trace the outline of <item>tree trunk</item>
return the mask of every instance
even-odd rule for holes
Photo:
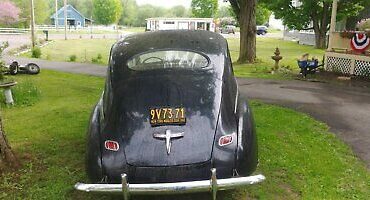
[[[326,49],[327,47],[327,35],[329,21],[330,15],[330,4],[328,3],[324,3],[323,5],[323,9],[322,16],[318,16],[316,12],[313,12],[311,15],[312,18],[315,35],[315,47],[321,49]]]
[[[316,32],[315,30],[315,47],[319,49],[323,49],[327,48],[327,39],[326,32],[322,33],[320,32]]]
[[[18,160],[12,151],[10,145],[9,145],[5,135],[5,132],[3,128],[2,118],[0,114],[0,173],[5,166],[15,169],[20,167],[20,164]]]
[[[255,61],[256,57],[256,11],[255,13],[256,5],[256,0],[245,0],[240,2],[240,10],[238,20],[239,18],[240,32],[240,49],[238,63],[252,63]]]

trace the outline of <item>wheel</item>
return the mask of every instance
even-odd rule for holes
[[[14,61],[14,63],[13,61],[11,65],[10,63],[9,69],[9,73],[12,75],[16,75],[18,72],[18,66],[19,68],[18,62]]]
[[[33,63],[30,63],[26,65],[26,70],[28,74],[38,74],[40,72],[40,68],[37,64]]]

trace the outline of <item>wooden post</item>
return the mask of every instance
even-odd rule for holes
[[[64,30],[65,40],[67,40],[67,0],[64,0]]]
[[[33,0],[30,0],[31,6],[31,33],[32,47],[35,47],[35,29],[34,25],[35,27],[34,11],[34,4]]]
[[[336,29],[336,20],[337,14],[338,0],[333,0],[332,8],[331,21],[329,35],[329,42],[327,51],[331,51],[333,47],[332,44],[333,46],[333,35]]]
[[[58,26],[59,20],[57,12],[58,12],[58,0],[55,0],[55,16],[54,21],[55,19],[55,26],[57,32],[58,30]]]

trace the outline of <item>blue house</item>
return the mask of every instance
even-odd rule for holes
[[[67,25],[71,27],[71,26],[78,27],[84,27],[88,25],[89,24],[91,24],[92,20],[85,17],[77,10],[72,6],[70,5],[66,5],[67,9]],[[58,21],[58,26],[64,26],[64,6],[60,9],[50,17],[52,21],[52,24],[55,25],[56,18]]]

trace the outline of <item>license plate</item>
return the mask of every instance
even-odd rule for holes
[[[178,125],[182,125],[186,123],[186,117],[185,108],[181,107],[164,107],[162,108],[154,108],[150,109],[150,123],[152,126],[163,125],[173,124]]]

